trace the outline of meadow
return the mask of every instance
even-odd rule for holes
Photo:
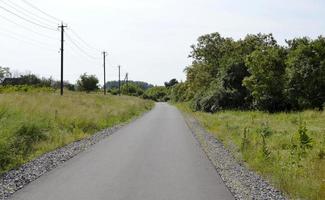
[[[70,92],[66,91],[64,96],[60,96],[58,92],[50,89],[42,89],[32,90],[26,86],[26,89],[16,88],[0,88],[0,174],[16,167],[45,153],[68,144],[74,141],[89,137],[98,131],[129,121],[149,110],[153,107],[154,103],[148,100],[144,100],[136,97],[104,95],[93,93],[88,94],[77,92]]]
[[[294,112],[286,113],[284,112],[272,114],[256,111],[221,111],[213,114],[202,112],[193,112],[189,107],[187,103],[180,103],[176,105],[180,110],[193,116],[201,123],[203,127],[226,146],[227,149],[241,162],[251,169],[257,172],[267,179],[274,185],[280,189],[292,199],[311,199],[318,200],[325,199],[325,113],[320,111],[314,111]]]

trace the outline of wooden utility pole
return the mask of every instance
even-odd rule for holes
[[[64,28],[68,27],[64,25],[63,26],[63,21],[59,27],[60,30],[61,28],[61,50],[60,48],[61,56],[61,97],[63,94],[63,89],[64,85],[63,80],[63,75],[64,69],[63,71],[64,59]]]
[[[128,73],[126,73],[126,75],[125,80],[127,89],[127,93],[129,93],[128,80]]]
[[[107,54],[104,50],[103,55],[103,60],[104,74],[104,86],[103,84],[104,88],[104,95],[106,95],[106,54]]]
[[[120,74],[120,70],[121,66],[119,64],[118,68],[119,72],[118,77],[119,75],[118,79],[119,77],[119,96],[121,96],[121,87]]]

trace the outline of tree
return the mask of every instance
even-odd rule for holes
[[[147,90],[145,92],[143,96],[144,99],[150,99],[156,101],[163,101],[161,102],[167,101],[169,100],[168,95],[168,91],[166,87],[162,86],[157,86],[150,88]]]
[[[85,72],[84,74],[80,76],[80,78],[77,82],[78,89],[81,91],[85,91],[89,93],[89,92],[94,91],[99,89],[98,85],[99,81],[97,77],[94,75],[87,75]]]
[[[126,83],[128,84],[123,84],[121,88],[121,90],[122,94],[126,95],[135,96],[141,96],[144,92],[144,91],[138,84],[134,83]]]
[[[168,82],[166,82],[164,83],[166,88],[169,88],[175,86],[177,83],[178,85],[178,83],[177,79],[173,78],[175,79],[172,79]]]
[[[312,40],[305,38],[295,39],[287,42],[289,46],[289,54],[286,63],[287,65],[286,76],[288,80],[287,85],[287,93],[291,103],[294,109],[316,108],[323,109],[323,105],[325,101],[325,38],[320,36],[317,40]]]
[[[11,76],[11,73],[9,68],[3,67],[0,66],[0,83],[6,78],[7,78]]]
[[[252,94],[253,98],[253,106],[259,109],[264,110],[271,112],[282,111],[285,107],[284,89],[285,81],[285,64],[284,62],[286,54],[284,49],[280,47],[265,47],[255,51],[247,57],[246,62],[250,76],[246,77],[243,82],[244,86],[248,88]]]

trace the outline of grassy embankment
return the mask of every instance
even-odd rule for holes
[[[289,195],[293,199],[325,199],[325,112],[311,111],[271,114],[255,111],[225,111],[212,114],[200,112],[192,112],[189,108],[186,103],[176,105],[183,111],[188,113],[198,119],[203,126],[218,139],[224,143],[237,159],[245,162],[247,166],[261,174],[269,180],[276,186]]]
[[[18,166],[44,153],[55,149],[77,140],[88,137],[100,130],[106,128],[128,121],[153,107],[153,102],[133,97],[122,96],[122,97],[108,95],[79,93],[66,92],[62,98],[58,93],[41,90],[25,92],[15,92],[12,89],[9,93],[7,89],[0,93],[0,174],[8,170]]]

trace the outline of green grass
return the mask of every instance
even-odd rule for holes
[[[70,143],[90,136],[100,130],[106,128],[128,121],[153,107],[153,102],[133,97],[121,96],[122,97],[108,95],[79,93],[75,92],[66,92],[62,98],[58,93],[52,92],[44,92],[38,92],[15,92],[13,91],[0,94],[0,174],[18,166],[47,152]]]
[[[223,142],[236,158],[243,162],[250,168],[254,170],[272,182],[277,187],[286,193],[292,199],[325,199],[325,113],[317,111],[308,111],[300,112],[271,114],[257,111],[225,111],[212,114],[200,112],[192,112],[186,103],[176,104],[179,109],[197,118],[202,125],[219,140]]]

